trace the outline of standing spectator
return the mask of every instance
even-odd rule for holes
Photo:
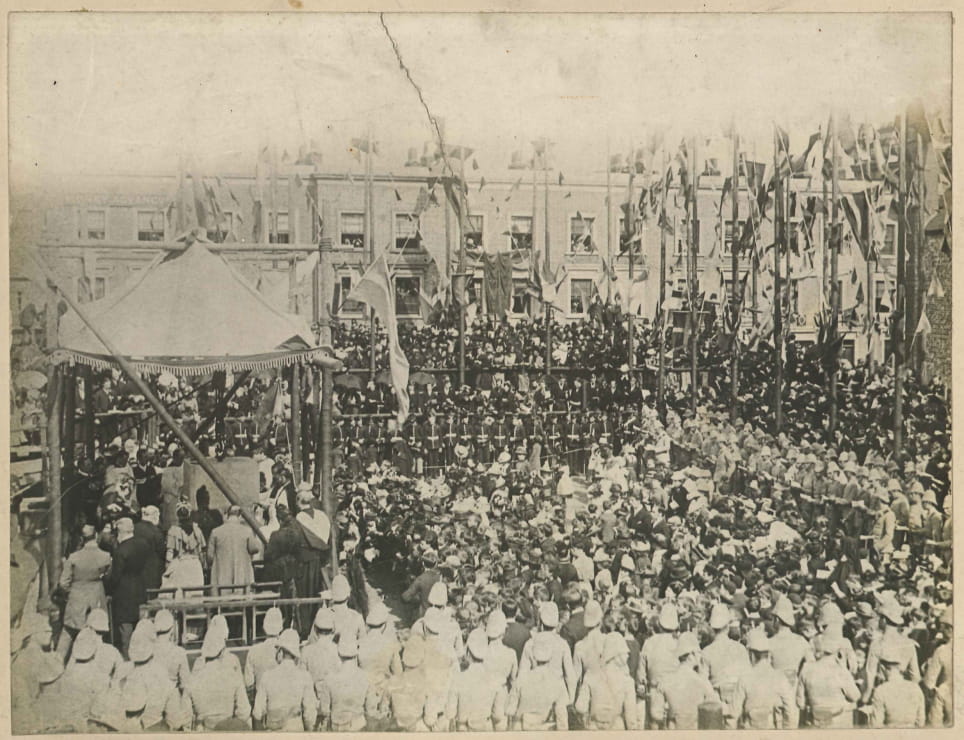
[[[150,557],[149,546],[145,541],[134,536],[134,525],[130,518],[124,517],[116,521],[117,545],[113,553],[109,581],[109,588],[112,598],[113,617],[118,629],[118,638],[122,652],[126,659],[134,626],[139,618],[139,606],[147,601],[147,589],[144,574]]]
[[[160,511],[156,506],[150,505],[143,509],[141,520],[134,524],[134,535],[147,543],[149,547],[149,554],[144,576],[146,588],[151,589],[158,589],[161,585],[165,559],[165,539],[159,528],[160,516]]]
[[[85,625],[88,613],[92,610],[106,608],[106,599],[103,580],[111,568],[111,556],[98,546],[95,527],[89,524],[83,526],[81,532],[82,547],[68,557],[61,573],[60,586],[68,594],[64,617],[64,627],[71,639],[76,638],[77,634]]]
[[[209,541],[213,531],[225,522],[219,510],[210,508],[210,494],[206,487],[202,485],[196,492],[195,498],[197,507],[192,517],[193,521],[199,526],[204,537],[205,541]]]
[[[167,567],[163,575],[163,584],[165,588],[174,586],[179,589],[204,586],[204,564],[206,541],[199,525],[193,521],[190,509],[186,504],[180,504],[177,509],[177,522],[167,532]]]
[[[252,557],[259,553],[261,549],[259,539],[241,519],[241,510],[239,506],[233,505],[228,509],[226,522],[212,532],[208,544],[208,557],[211,569],[211,582],[214,587],[228,585],[246,585],[254,582],[254,575]]]

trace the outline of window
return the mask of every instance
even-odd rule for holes
[[[473,277],[468,279],[466,289],[467,303],[474,303],[481,307],[482,303],[483,279]]]
[[[483,236],[484,232],[483,225],[484,217],[481,215],[468,215],[465,236],[466,249],[483,249]]]
[[[420,316],[420,278],[416,276],[408,276],[404,277],[396,277],[394,281],[395,289],[395,294],[396,314],[399,316]]]
[[[852,365],[855,363],[855,339],[843,339],[841,347],[841,358],[847,360]]]
[[[163,211],[138,211],[137,216],[137,241],[159,242],[164,240],[165,224],[165,217]]]
[[[512,216],[510,222],[510,248],[524,250],[532,248],[533,238],[533,220],[531,216]]]
[[[105,210],[88,210],[86,213],[86,238],[90,240],[106,240],[106,217],[107,215]]]
[[[733,225],[733,221],[730,219],[724,221],[725,234],[724,232],[723,255],[732,255],[732,244],[734,240]],[[746,222],[744,218],[737,220],[736,239],[739,240],[744,228]]]
[[[353,283],[353,279],[351,275],[339,275],[338,280],[335,307],[337,315],[361,314],[363,310],[363,303],[353,300],[347,300],[347,296],[350,294]]]
[[[570,251],[573,253],[590,253],[595,251],[595,246],[593,238],[593,230],[594,218],[578,215],[570,218]]]
[[[896,224],[888,223],[885,226],[885,231],[883,244],[881,248],[881,255],[891,256],[895,255],[896,245],[896,235],[897,229]]]
[[[106,295],[106,278],[102,277],[95,277],[94,281],[93,292],[91,290],[90,282],[88,278],[84,277],[77,280],[77,298],[79,302],[84,303],[94,300],[98,300],[103,299]]]
[[[419,222],[417,217],[412,214],[395,214],[395,249],[410,251],[419,249],[420,243]]]
[[[275,217],[273,233],[269,235],[269,243],[287,244],[290,243],[290,237],[288,213],[279,211]]]
[[[339,241],[342,247],[348,247],[358,249],[363,249],[364,245],[364,213],[352,212],[344,212],[340,214],[340,237]]]
[[[570,282],[570,314],[575,315],[583,315],[587,313],[593,293],[594,287],[593,279],[572,279]]]
[[[885,297],[886,287],[886,281],[882,280],[875,280],[874,286],[875,311],[879,313],[889,311],[890,307],[884,305],[888,302]]]
[[[512,294],[511,313],[519,315],[523,315],[527,313],[528,303],[528,295],[527,291],[528,283],[527,279],[513,279]]]

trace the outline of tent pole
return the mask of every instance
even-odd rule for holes
[[[64,413],[63,436],[63,467],[68,480],[72,479],[75,467],[76,405],[76,380],[77,374],[76,367],[66,367],[63,372]]]
[[[59,581],[61,563],[63,552],[61,488],[61,425],[63,413],[62,385],[64,373],[62,368],[52,365],[48,369],[46,416],[47,427],[45,456],[47,465],[46,495],[48,507],[47,562],[47,572],[51,591]],[[48,304],[48,308],[56,305],[55,301]]]
[[[95,455],[95,419],[93,370],[88,366],[82,366],[82,371],[84,383],[84,425],[86,456],[87,460],[92,463]]]
[[[329,545],[330,551],[332,578],[339,572],[339,565],[337,539],[336,506],[333,487],[332,452],[333,384],[333,371],[324,366],[321,370],[322,376],[322,384],[320,418],[320,433],[317,438],[316,470],[320,470],[320,479],[316,472],[316,481],[320,482],[320,499],[331,524]]]
[[[294,481],[296,486],[301,483],[303,471],[301,467],[302,453],[301,424],[301,374],[299,364],[294,364],[291,368],[290,384],[291,410],[291,429],[290,433],[291,443],[291,463]]]
[[[146,383],[106,336],[95,326],[81,306],[68,292],[63,290],[40,259],[34,257],[34,260],[64,299],[107,350],[164,422],[173,432],[188,453],[199,465],[228,500],[232,504],[240,507],[242,516],[263,543],[268,544],[258,524],[247,509],[243,507],[229,485],[197,447],[194,442],[174,419],[169,412]],[[53,517],[56,515],[59,526],[59,509],[57,513],[51,512],[51,530],[53,530]],[[59,490],[59,457],[57,463],[57,481],[55,485]],[[48,439],[48,447],[52,447],[52,440]]]

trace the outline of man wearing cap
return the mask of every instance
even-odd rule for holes
[[[886,680],[874,689],[872,703],[872,714],[873,726],[891,728],[919,728],[924,727],[926,717],[924,697],[917,683],[904,678],[902,666],[904,658],[898,646],[892,643],[885,646],[879,655],[879,659],[885,670]]]
[[[411,633],[427,639],[432,632],[432,644],[444,649],[456,661],[460,660],[464,654],[464,644],[460,627],[453,617],[449,613],[447,608],[448,600],[448,590],[444,582],[438,580],[430,590],[428,599],[429,606],[424,616],[413,624]],[[431,613],[434,629],[429,631],[426,619]]]
[[[556,632],[559,622],[558,606],[553,602],[547,600],[539,605],[538,615],[542,630],[534,634],[525,645],[520,662],[519,677],[535,669],[537,665],[533,652],[537,637],[544,635],[541,639],[542,643],[548,646],[549,654],[547,661],[550,670],[562,678],[569,695],[569,704],[575,700],[577,684],[571,653],[568,643]]]
[[[367,722],[365,717],[369,714],[377,715],[377,694],[373,690],[367,675],[358,665],[358,646],[356,641],[346,636],[339,639],[337,648],[340,661],[340,666],[323,681],[318,692],[318,729],[339,732],[355,732],[365,730]]]
[[[418,605],[418,618],[422,618],[430,605],[429,596],[435,583],[440,581],[441,576],[437,566],[437,555],[431,550],[425,553],[422,558],[424,567],[423,572],[417,576],[410,586],[404,591],[401,598],[404,602]]]
[[[252,558],[261,552],[260,540],[246,523],[241,520],[241,506],[232,505],[228,508],[226,522],[212,531],[207,550],[208,561],[211,565],[211,582],[213,586],[247,585],[254,582]]]
[[[147,542],[149,555],[146,567],[145,578],[145,584],[148,589],[156,589],[161,587],[162,577],[165,569],[166,545],[166,539],[159,529],[160,511],[155,505],[149,505],[144,507],[141,513],[141,519],[134,524],[134,536]]]
[[[209,630],[205,636],[198,661],[202,665],[192,673],[184,694],[192,714],[194,729],[210,731],[217,729],[226,721],[232,719],[242,720],[250,727],[251,706],[242,677],[220,658],[225,650],[225,636],[221,630]]]
[[[929,697],[927,723],[931,727],[947,727],[953,724],[952,670],[953,650],[953,609],[948,605],[943,611],[937,621],[937,626],[942,636],[942,641],[927,662],[921,685]]]
[[[150,556],[148,543],[134,536],[134,526],[131,519],[124,517],[116,521],[117,545],[112,554],[112,561],[108,579],[108,588],[112,597],[113,622],[117,625],[121,652],[126,656],[135,624],[139,618],[140,605],[147,601],[147,588],[145,578],[145,570]]]
[[[91,611],[87,616],[85,627],[82,631],[92,631],[97,637],[97,646],[93,662],[99,674],[106,680],[112,676],[117,666],[124,661],[118,649],[104,639],[109,637],[109,627],[107,611],[98,608]]]
[[[806,639],[792,630],[796,622],[792,603],[787,597],[781,594],[772,608],[770,613],[773,624],[773,634],[769,640],[769,653],[773,668],[782,673],[795,693],[799,671],[803,663],[811,654],[810,646]],[[795,729],[795,725],[788,725],[787,729]]]
[[[74,639],[84,626],[89,609],[103,609],[106,605],[106,597],[103,580],[111,567],[111,556],[98,546],[96,537],[97,533],[94,526],[87,524],[82,527],[81,534],[82,545],[80,549],[70,554],[65,562],[61,573],[60,586],[68,595],[63,618],[64,629]]]
[[[364,620],[360,613],[349,607],[347,603],[352,591],[347,578],[341,574],[337,574],[332,581],[331,592],[332,604],[331,609],[334,616],[336,640],[348,640],[357,643],[365,631]]]
[[[747,648],[729,637],[729,630],[732,619],[730,607],[725,604],[716,603],[711,610],[709,622],[715,633],[714,639],[702,649],[702,661],[711,684],[718,693],[724,708],[724,714],[727,729],[735,729],[738,717],[733,703],[737,682],[742,673],[751,668]]]
[[[492,644],[486,636],[488,628],[485,633],[473,630],[467,641],[467,651],[468,665],[454,680],[448,703],[447,714],[453,721],[455,731],[476,731],[481,732],[502,731],[507,728],[506,709],[508,695],[505,683],[499,674],[488,669],[486,665],[492,652]],[[515,659],[514,652],[505,647]]]
[[[544,631],[534,635],[527,648],[533,667],[521,673],[509,697],[507,712],[510,722],[510,729],[526,731],[533,730],[568,730],[568,706],[572,701],[570,693],[560,671],[554,670],[555,657],[561,645],[569,653],[565,641],[550,631]]]
[[[864,688],[862,697],[864,705],[869,703],[876,683],[880,656],[886,650],[890,654],[900,656],[899,666],[902,673],[914,683],[919,683],[921,677],[917,654],[917,646],[913,641],[901,633],[900,628],[904,623],[903,609],[895,599],[889,599],[884,601],[879,610],[883,626],[882,631],[871,643],[867,651],[864,674]]]
[[[317,610],[313,621],[312,634],[308,642],[303,648],[301,654],[302,665],[306,668],[312,679],[316,692],[320,690],[322,684],[340,665],[340,661],[335,640],[335,623],[333,611],[328,607],[322,607]],[[277,663],[277,649],[274,656]]]
[[[142,620],[131,637],[130,648],[130,660],[134,665],[126,683],[140,682],[150,689],[141,719],[146,730],[158,724],[164,719],[164,710],[170,694],[175,688],[174,682],[170,679],[167,669],[154,657],[154,644],[155,640],[153,624],[150,620]],[[144,630],[139,626],[145,624]]]
[[[647,698],[647,704],[651,707],[660,681],[678,669],[679,663],[677,652],[679,618],[676,606],[666,602],[661,608],[657,624],[657,632],[645,640],[640,651],[636,680],[638,696]]]
[[[166,668],[170,680],[176,684],[183,686],[190,672],[186,650],[175,642],[173,614],[167,609],[161,609],[155,615],[153,621],[156,635],[154,649],[154,659]]]
[[[497,607],[488,615],[485,625],[485,634],[489,647],[483,659],[484,668],[500,679],[507,691],[514,685],[519,670],[517,653],[502,642],[508,625],[504,612]]]
[[[95,697],[109,679],[103,675],[94,660],[100,639],[93,630],[84,629],[79,632],[71,650],[71,658],[64,672],[62,679],[65,688],[63,694],[65,700],[71,704],[68,716],[81,717],[84,724],[78,731],[86,731],[86,720]]]
[[[365,671],[376,697],[375,708],[369,712],[368,719],[369,729],[375,731],[387,730],[388,711],[387,685],[392,675],[400,674],[403,670],[400,654],[401,649],[395,631],[388,625],[389,611],[383,603],[379,602],[370,606],[366,619],[367,631],[358,644],[358,663],[361,669]]]
[[[277,637],[283,629],[284,623],[282,612],[278,607],[271,607],[265,614],[262,625],[263,630],[266,636],[265,640],[254,645],[249,648],[245,658],[243,674],[244,683],[249,697],[253,699],[256,686],[262,675],[276,664]]]
[[[635,684],[628,671],[627,660],[629,649],[625,639],[617,631],[605,634],[601,662],[588,668],[579,688],[574,708],[583,719],[584,728],[592,730],[641,730],[637,711]]]
[[[874,494],[874,521],[871,533],[871,539],[874,554],[880,563],[888,563],[893,554],[896,519],[894,513],[889,506],[890,494],[884,488],[877,488]]]
[[[587,604],[583,613],[583,625],[587,631],[584,637],[577,642],[573,650],[573,662],[574,672],[577,684],[582,681],[587,671],[594,667],[601,667],[603,663],[603,651],[605,639],[601,627],[603,616],[603,609],[597,601],[591,599]]]
[[[737,682],[733,703],[738,725],[742,729],[768,730],[773,729],[796,729],[798,722],[798,713],[795,691],[782,673],[769,663],[771,644],[762,628],[750,631],[748,638],[748,649],[752,666],[741,674]]]
[[[298,663],[300,656],[299,638],[297,632],[290,628],[283,631],[278,639],[276,653],[277,665],[264,673],[257,687],[252,716],[264,729],[276,731],[311,731],[315,728],[318,704],[311,676]]]
[[[427,731],[429,727],[425,719],[427,714],[437,716],[438,710],[434,707],[430,709],[426,706],[429,699],[427,684],[425,679],[423,663],[425,650],[424,641],[417,637],[412,637],[406,643],[402,652],[401,659],[403,670],[390,679],[386,688],[386,697],[389,715],[392,721],[394,729],[406,732]]]
[[[841,663],[836,654],[837,647],[832,640],[820,635],[813,641],[813,645],[816,661],[804,663],[797,688],[797,707],[807,713],[808,719],[805,725],[820,728],[853,728],[853,709],[860,696],[860,691],[852,675]]]
[[[700,704],[717,701],[717,695],[708,679],[698,672],[699,660],[699,642],[694,632],[685,632],[680,635],[676,645],[676,667],[660,677],[648,694],[650,719],[656,722],[656,726],[668,729],[678,729],[693,730],[698,729],[698,712]]]

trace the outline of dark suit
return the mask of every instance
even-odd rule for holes
[[[126,655],[134,625],[139,620],[139,607],[147,601],[145,571],[151,556],[149,543],[138,537],[134,536],[117,545],[113,552],[108,584],[112,602],[113,623],[118,627],[121,650]]]
[[[562,628],[559,634],[568,642],[571,649],[588,634],[589,630],[584,623],[585,611],[581,608],[572,615],[567,623]]]
[[[142,519],[134,525],[134,537],[144,540],[149,545],[149,553],[144,572],[145,587],[149,589],[160,588],[164,568],[166,553],[166,545],[165,538],[156,525]]]
[[[435,568],[430,568],[419,575],[402,595],[402,601],[409,603],[417,603],[419,609],[418,618],[423,617],[429,605],[428,600],[429,594],[433,585],[441,579],[440,572]]]
[[[517,660],[521,660],[524,646],[531,636],[531,632],[529,628],[523,624],[513,621],[509,621],[503,639],[503,644],[515,651],[517,656]]]

